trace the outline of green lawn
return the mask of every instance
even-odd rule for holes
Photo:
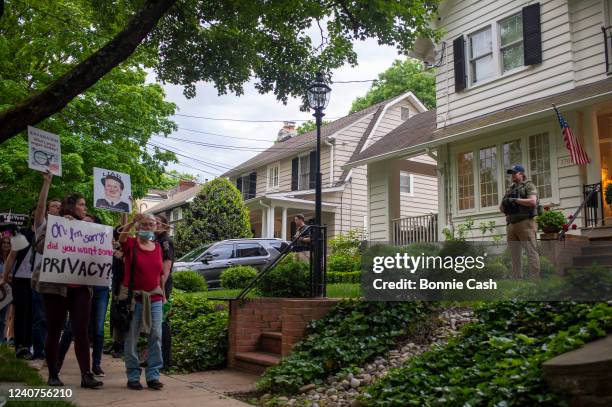
[[[15,353],[14,349],[5,345],[0,345],[0,382],[15,382],[24,383],[28,386],[37,387],[46,386],[46,384],[38,372],[33,368],[28,365],[26,361],[15,358]],[[66,401],[8,401],[6,406],[49,407],[74,407],[74,404]]]
[[[359,298],[361,295],[361,289],[360,284],[332,284],[327,286],[327,296],[330,298]],[[187,294],[194,296],[208,298],[235,298],[241,291],[241,289],[221,289],[219,290],[213,290],[202,292]],[[249,293],[248,298],[258,297],[258,293],[254,290]]]

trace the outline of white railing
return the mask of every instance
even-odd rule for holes
[[[438,214],[429,214],[425,215],[400,218],[392,220],[392,228],[393,244],[401,246],[419,242],[438,242]]]

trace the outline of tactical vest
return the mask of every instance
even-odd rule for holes
[[[514,198],[526,199],[528,197],[527,190],[531,188],[535,189],[535,187],[531,181],[527,180],[518,184],[513,183],[508,190],[506,194],[507,197]],[[537,214],[537,206],[532,208],[521,205],[516,204],[517,210],[509,215],[511,223],[516,223],[525,219],[534,218]]]

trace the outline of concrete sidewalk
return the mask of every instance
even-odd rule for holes
[[[123,406],[128,405],[133,407],[144,406],[150,407],[157,406],[195,406],[200,405],[210,407],[245,407],[250,405],[224,395],[233,392],[246,392],[254,389],[257,376],[231,370],[210,371],[183,375],[162,375],[160,380],[164,385],[163,390],[158,391],[147,389],[143,371],[141,381],[145,389],[141,391],[130,390],[126,386],[125,366],[122,359],[114,359],[109,355],[103,355],[102,366],[107,376],[98,379],[104,382],[104,386],[98,390],[84,389],[80,388],[80,374],[74,352],[72,347],[67,355],[60,376],[65,385],[74,389],[77,397],[72,401],[80,406]],[[46,380],[48,374],[46,366],[41,368],[42,362],[31,362],[32,366],[40,369],[41,376]]]

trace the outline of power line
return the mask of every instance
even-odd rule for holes
[[[246,119],[224,118],[207,116],[189,115],[176,113],[172,116],[177,116],[184,117],[201,119],[205,120],[218,121],[241,122],[256,123],[271,123],[294,122],[306,122],[314,119],[268,119],[264,120],[250,119]],[[333,117],[328,119],[337,119],[340,117]]]
[[[179,164],[180,164],[184,165],[201,172],[207,173],[216,177],[219,175],[208,170],[203,168],[193,166],[189,164],[182,162],[182,164],[179,160]],[[151,143],[146,143],[148,146],[171,152],[173,151],[171,151],[159,146],[157,146]],[[172,153],[179,155],[181,155],[174,152]]]
[[[150,142],[148,143],[156,147],[161,148],[174,153],[202,164],[209,167],[213,169],[222,172],[231,169],[231,167],[226,167],[213,164],[206,161],[195,158],[190,155],[184,155],[189,153],[179,149],[174,150],[170,149],[175,147],[170,146],[157,142],[156,141],[157,145]]]

